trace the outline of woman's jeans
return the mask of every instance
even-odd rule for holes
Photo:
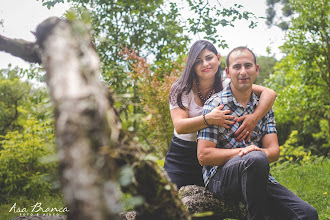
[[[275,180],[269,181],[269,163],[265,154],[260,151],[253,151],[241,157],[237,156],[230,160],[223,166],[219,167],[216,173],[211,179],[207,187],[212,192],[218,197],[227,200],[243,201],[246,205],[248,213],[248,219],[262,220],[267,218],[265,216],[270,216],[276,219],[287,220],[300,219],[313,220],[319,218],[315,209],[307,203],[302,200]]]

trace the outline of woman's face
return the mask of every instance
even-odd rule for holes
[[[220,63],[220,54],[217,55],[211,51],[207,49],[203,49],[196,59],[194,63],[194,67],[193,67],[198,77],[199,81],[202,80],[206,79],[206,80],[214,78],[215,75],[219,67]]]

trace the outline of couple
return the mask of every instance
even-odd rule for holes
[[[197,185],[204,186],[218,197],[228,200],[242,200],[246,205],[249,219],[261,220],[271,216],[276,219],[319,219],[316,210],[280,184],[269,174],[269,163],[277,160],[279,156],[279,147],[276,132],[274,114],[271,108],[276,98],[276,93],[269,89],[252,84],[259,71],[259,66],[256,62],[255,54],[249,49],[245,47],[237,47],[229,53],[226,60],[226,73],[231,83],[223,85],[220,69],[220,56],[213,44],[204,40],[199,40],[193,44],[189,52],[185,69],[179,79],[173,84],[170,95],[170,111],[175,130],[165,161],[165,169],[171,179],[179,188],[186,185]]]

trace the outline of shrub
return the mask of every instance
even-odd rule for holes
[[[298,132],[297,130],[293,130],[284,144],[280,146],[280,153],[281,157],[280,158],[276,163],[283,163],[284,161],[297,162],[303,162],[310,159],[311,153],[311,152],[306,150],[303,146],[299,145],[298,136]]]
[[[140,98],[140,103],[134,103],[141,107],[145,113],[141,115],[140,122],[144,123],[144,127],[143,131],[144,133],[148,132],[149,134],[147,142],[152,146],[158,146],[153,150],[162,156],[167,151],[173,132],[173,126],[169,109],[169,94],[171,86],[181,73],[184,67],[181,62],[174,62],[166,66],[167,67],[160,65],[156,67],[153,67],[147,63],[146,59],[139,57],[133,50],[124,49],[123,54],[122,54],[130,65],[130,70],[127,74],[136,82],[138,89],[138,95]]]
[[[53,121],[48,121],[41,123],[33,118],[29,118],[26,122],[21,132],[15,131],[9,132],[4,136],[2,136],[2,148],[0,151],[0,189],[1,195],[5,198],[10,196],[21,195],[31,198],[35,198],[41,195],[49,194],[51,190],[51,183],[45,178],[56,173],[56,165],[54,162],[48,163],[41,160],[43,157],[51,155],[55,153],[53,131]]]

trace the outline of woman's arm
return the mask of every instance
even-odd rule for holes
[[[240,141],[244,139],[249,140],[252,133],[252,132],[257,124],[268,112],[272,107],[275,101],[277,94],[276,92],[272,90],[265,87],[253,84],[252,88],[254,93],[258,96],[260,96],[259,104],[256,108],[254,113],[252,114],[242,116],[235,120],[238,122],[243,121],[242,125],[239,128],[235,133],[235,135],[238,135],[236,139]]]
[[[173,123],[175,129],[178,134],[185,134],[194,132],[198,131],[207,127],[205,123],[202,115],[200,116],[189,118],[188,115],[188,109],[184,110],[178,107],[176,108],[175,108],[170,111]],[[215,108],[209,113],[205,115],[205,119],[208,124],[211,125],[218,125],[227,128],[235,122],[231,121],[229,121],[235,118],[234,116],[228,115],[231,111],[229,110],[222,111],[223,105],[219,105],[221,106]]]

